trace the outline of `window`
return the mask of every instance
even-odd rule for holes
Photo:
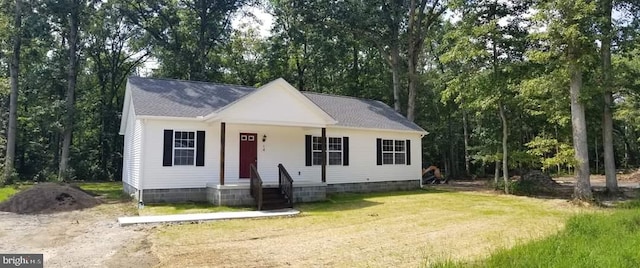
[[[343,147],[342,138],[338,137],[329,137],[328,140],[327,148],[328,162],[327,160],[328,165],[342,165],[343,163],[342,159],[343,153]],[[312,139],[312,161],[313,165],[322,165],[322,138],[314,136]]]
[[[403,140],[396,140],[395,143],[395,164],[405,164],[405,141]]]
[[[321,137],[315,137],[314,135],[312,142],[312,151],[313,165],[322,165],[322,141]]]
[[[328,137],[324,145],[326,150],[326,159],[325,163],[329,165],[338,165],[349,166],[349,137]],[[322,137],[309,135],[305,135],[305,166],[322,165],[323,161],[323,153],[322,155],[323,146]]]
[[[174,131],[174,165],[194,165],[195,153],[195,132],[185,131]]]
[[[331,137],[327,139],[329,139],[328,146],[328,159],[329,157],[328,164],[331,165],[342,165],[342,138]]]
[[[382,164],[388,165],[393,164],[406,164],[406,149],[404,140],[382,140]]]

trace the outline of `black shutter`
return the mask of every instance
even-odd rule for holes
[[[406,165],[411,165],[411,151],[410,140],[406,140]]]
[[[170,130],[165,129],[164,131],[164,135],[163,156],[163,166],[172,166],[173,158],[172,151],[173,153],[173,130],[168,129]]]
[[[312,166],[312,136],[310,135],[305,135],[305,166]]]
[[[377,153],[376,151],[377,159],[377,165],[382,165],[382,139],[380,138],[378,138],[376,143],[376,147]]]
[[[342,158],[344,167],[349,165],[349,137],[343,137],[343,160]]]
[[[197,131],[196,140],[197,144],[196,145],[196,166],[204,166],[205,144],[205,131]]]

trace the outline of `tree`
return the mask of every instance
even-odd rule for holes
[[[137,47],[150,46],[154,57],[158,59],[160,64],[160,76],[192,80],[215,80],[220,78],[220,59],[217,55],[228,40],[231,29],[232,16],[243,7],[252,3],[252,0],[227,0],[223,1],[211,0],[187,0],[183,1],[161,0],[147,0],[143,1],[122,1],[123,6],[122,10],[131,23],[144,29],[147,37],[139,40]]]
[[[518,99],[514,97],[521,81],[527,77],[524,53],[527,48],[525,24],[519,17],[527,10],[528,4],[519,2],[501,3],[494,1],[466,1],[453,9],[460,14],[464,14],[462,19],[454,30],[447,33],[447,39],[452,43],[451,48],[443,54],[443,61],[454,68],[454,77],[450,82],[450,86],[443,94],[443,98],[454,99],[466,108],[471,108],[479,112],[497,114],[500,121],[501,135],[501,146],[500,151],[504,183],[508,186],[509,133],[509,119],[506,113],[513,114],[517,111]],[[483,149],[488,155],[493,155],[498,148]]]
[[[612,11],[613,7],[612,0],[600,0],[601,24],[600,22],[601,40],[602,81],[604,91],[603,95],[604,97],[602,127],[603,144],[604,152],[604,164],[606,180],[606,187],[609,192],[617,192],[618,190],[613,142],[613,115],[611,107],[613,106],[613,93],[611,55],[612,33]]]
[[[7,140],[5,160],[4,173],[2,179],[0,179],[0,187],[11,180],[14,170],[15,150],[16,146],[17,118],[17,106],[19,82],[18,83],[20,70],[19,66],[22,37],[22,5],[21,0],[16,0],[14,3],[14,14],[12,34],[12,50],[10,64],[10,81],[11,85],[9,107],[9,119],[7,133]]]
[[[582,97],[583,79],[583,73],[586,59],[593,51],[594,45],[593,34],[590,29],[594,24],[592,20],[595,9],[595,3],[587,0],[553,0],[542,2],[538,5],[540,18],[547,26],[547,33],[543,35],[545,41],[549,42],[551,51],[566,65],[567,74],[569,82],[570,100],[573,144],[576,161],[576,167],[575,171],[576,183],[574,190],[574,198],[579,200],[588,201],[592,199],[592,195],[589,177],[590,177],[586,121],[585,114],[585,101]]]
[[[425,39],[431,27],[439,20],[441,15],[447,10],[446,5],[438,0],[429,1],[425,0],[418,1],[416,0],[411,0],[409,6],[407,33],[408,81],[407,118],[411,121],[415,121],[415,108],[417,89],[416,89],[419,79],[417,72],[419,61],[424,47]]]
[[[76,136],[85,137],[76,146],[81,156],[75,165],[80,174],[93,174],[99,178],[117,178],[121,175],[122,151],[122,139],[118,133],[120,124],[119,113],[124,101],[124,87],[127,77],[148,58],[149,51],[144,48],[140,50],[135,50],[129,46],[131,41],[142,36],[142,31],[134,25],[127,24],[121,19],[123,15],[120,9],[115,8],[113,2],[106,2],[86,10],[93,15],[88,19],[84,36],[87,59],[86,69],[90,72],[90,77],[86,80],[93,85],[90,90],[79,92],[82,96],[78,102],[78,109],[83,110],[77,117],[84,125],[76,131]],[[98,170],[91,166],[98,166]]]
[[[71,144],[74,123],[75,109],[75,93],[77,81],[78,54],[78,34],[81,9],[84,5],[84,1],[80,0],[71,0],[66,4],[69,9],[68,18],[68,36],[67,40],[68,44],[68,57],[67,80],[67,87],[65,101],[65,115],[63,123],[62,146],[60,156],[58,175],[58,181],[64,181],[69,179],[69,155]]]

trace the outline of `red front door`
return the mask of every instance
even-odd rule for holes
[[[255,164],[257,168],[257,133],[240,133],[240,139],[239,174],[239,178],[250,178],[250,165]]]

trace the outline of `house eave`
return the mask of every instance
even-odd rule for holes
[[[331,128],[340,129],[358,130],[367,131],[384,132],[409,133],[418,134],[422,136],[428,135],[430,133],[425,130],[420,131],[416,130],[404,130],[396,129],[376,128],[357,127],[338,125],[333,125],[335,126],[331,126]]]
[[[146,119],[159,120],[180,121],[205,121],[204,116],[188,117],[167,116],[163,116],[145,115],[139,115],[138,114],[137,119]]]
[[[219,121],[223,121],[228,124],[233,124],[256,125],[277,126],[300,127],[305,127],[318,128],[327,127],[332,124],[320,124],[304,122],[280,121],[267,121],[245,120],[223,119],[218,120]],[[211,122],[213,121],[208,121]]]

